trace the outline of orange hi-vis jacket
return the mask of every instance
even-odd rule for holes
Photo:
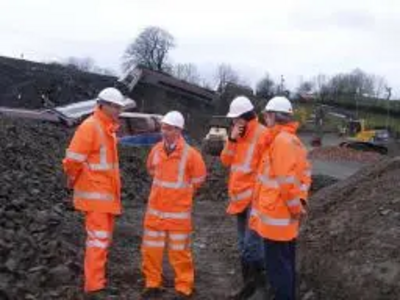
[[[192,201],[195,192],[205,180],[206,176],[206,167],[203,159],[200,153],[185,142],[183,138],[180,138],[174,151],[168,155],[164,147],[164,142],[160,142],[154,146],[149,155],[147,162],[147,167],[150,173],[153,177],[153,181],[144,224],[145,228],[153,228],[159,230],[165,230],[192,231],[192,222],[191,217],[192,213]]]
[[[289,241],[297,237],[299,225],[298,219],[293,219],[294,215],[299,215],[302,210],[302,205],[301,200],[307,200],[302,197],[308,195],[304,188],[308,188],[311,182],[310,171],[310,164],[307,159],[307,152],[300,140],[296,135],[298,124],[293,122],[286,125],[276,125],[272,130],[273,140],[270,146],[265,151],[258,171],[256,188],[255,193],[255,199],[251,213],[250,222],[250,227],[257,232],[261,236],[268,239],[278,241]]]
[[[221,155],[221,161],[224,166],[230,167],[229,185],[228,190],[230,201],[227,210],[227,214],[236,214],[240,213],[246,209],[252,201],[256,179],[257,168],[262,156],[263,151],[268,145],[270,141],[270,137],[269,130],[263,126],[255,119],[248,123],[246,132],[243,137],[239,137],[237,142],[227,141]]]
[[[63,160],[64,170],[73,183],[75,209],[83,211],[91,211],[115,214],[121,214],[121,209],[120,192],[121,186],[118,160],[117,139],[115,133],[117,129],[117,125],[97,107],[94,114],[85,120],[78,128],[67,150],[65,159]]]

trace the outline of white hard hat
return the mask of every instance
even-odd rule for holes
[[[180,112],[176,111],[171,111],[164,115],[164,116],[161,121],[163,123],[173,126],[183,129],[184,127],[184,118],[182,114]]]
[[[242,115],[243,114],[254,110],[254,106],[248,98],[244,96],[240,96],[238,97],[237,97],[231,102],[228,114],[227,115],[228,118],[236,118]]]
[[[285,97],[281,96],[277,96],[270,99],[265,108],[265,111],[277,112],[281,112],[291,114],[293,114],[293,110],[291,102]]]
[[[121,106],[121,107],[125,105],[124,97],[120,91],[115,88],[110,87],[102,90],[98,95],[98,100],[99,100],[115,104]]]

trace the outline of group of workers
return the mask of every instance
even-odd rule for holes
[[[254,294],[258,288],[264,289],[269,284],[275,299],[295,299],[295,250],[300,221],[307,209],[307,195],[311,180],[310,168],[304,146],[296,135],[297,124],[293,118],[293,110],[290,101],[284,97],[275,97],[270,100],[263,111],[266,127],[259,122],[254,106],[248,98],[241,96],[232,100],[227,117],[232,119],[232,127],[221,157],[222,164],[230,168],[228,214],[237,216],[238,240],[244,285],[230,296],[231,299],[246,299]],[[193,197],[206,178],[206,167],[201,154],[181,137],[185,121],[181,113],[172,110],[162,118],[161,131],[163,139],[152,148],[147,160],[147,169],[153,180],[144,220],[143,238],[141,247],[142,261],[141,266],[145,281],[142,298],[163,299],[162,267],[164,247],[168,245],[168,256],[175,274],[176,299],[187,299],[193,295],[195,278],[193,258],[191,253],[192,209]],[[107,88],[99,93],[96,110],[77,129],[67,150],[63,163],[69,186],[73,191],[74,207],[84,213],[87,237],[84,264],[84,291],[89,299],[97,299],[116,292],[107,285],[105,271],[108,252],[112,239],[115,217],[121,213],[121,191],[116,132],[118,128],[118,118],[123,108],[124,97],[116,88]]]

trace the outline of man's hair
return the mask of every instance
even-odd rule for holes
[[[99,99],[97,101],[97,105],[101,108],[104,106],[102,105],[106,105],[109,104],[105,101],[101,99]]]
[[[243,119],[248,122],[256,118],[256,114],[254,110],[244,113],[243,114],[239,116],[239,118]]]

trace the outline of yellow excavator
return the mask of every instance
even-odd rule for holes
[[[384,127],[380,128],[366,128],[366,121],[363,119],[350,119],[345,126],[340,129],[342,134],[349,135],[346,141],[341,143],[340,146],[362,151],[377,152],[381,154],[386,155],[388,152],[387,144],[389,143],[390,139],[390,134],[388,130]]]

